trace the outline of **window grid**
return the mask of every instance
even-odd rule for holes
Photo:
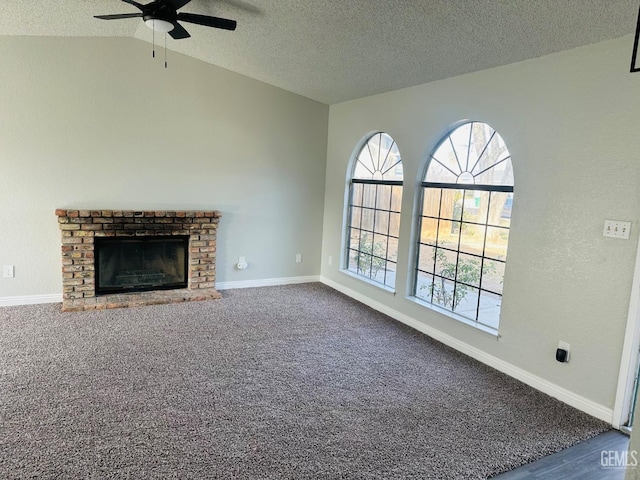
[[[457,306],[455,302],[456,292],[460,286],[477,290],[478,294],[474,316],[462,315],[471,320],[482,323],[479,318],[482,291],[502,298],[502,293],[483,286],[485,259],[505,266],[507,261],[487,252],[487,238],[489,231],[489,227],[507,232],[510,228],[491,222],[489,214],[493,197],[493,188],[489,189],[489,193],[485,222],[463,220],[465,212],[465,204],[464,200],[467,196],[467,192],[483,191],[475,186],[464,188],[457,184],[443,188],[436,188],[435,184],[423,182],[423,199],[426,189],[438,190],[438,211],[437,216],[429,215],[420,215],[420,232],[426,219],[436,220],[435,241],[432,243],[419,240],[418,256],[416,271],[424,275],[431,280],[432,286],[437,281],[453,281],[452,304],[451,311],[455,312]],[[484,227],[481,254],[460,250],[463,230],[464,225]],[[459,280],[458,275],[461,254],[478,259],[480,264],[480,275],[477,285]],[[442,212],[443,198],[443,190],[454,189],[462,192],[461,198],[463,199],[459,219],[454,215],[447,216]],[[437,274],[437,257],[439,251],[449,252],[455,256],[455,266],[453,278]],[[457,226],[457,248],[451,248],[440,245],[440,222],[447,222]],[[431,263],[432,271],[428,271],[420,268],[422,257],[426,248],[433,248],[433,259]],[[434,300],[434,287],[428,289],[427,296],[419,295],[416,290],[416,296],[432,304],[439,305]],[[500,188],[498,193],[513,192],[513,187]]]
[[[385,132],[379,132],[370,136],[357,153],[350,173],[347,207],[347,224],[345,230],[345,261],[343,268],[359,276],[393,289],[395,283],[403,175],[402,161],[399,150],[394,140]]]
[[[389,280],[390,265],[396,266],[398,262],[389,258],[390,238],[398,242],[399,236],[391,233],[392,214],[400,215],[401,211],[392,209],[394,192],[401,196],[402,188],[402,181],[375,181],[359,179],[352,179],[349,198],[349,227],[347,268],[352,271],[351,266],[351,255],[354,254],[356,258],[356,269],[354,273],[364,276],[378,283],[389,286]],[[374,187],[374,207],[367,207],[364,200],[365,188],[360,188],[360,200],[358,205],[354,199],[356,192],[354,186],[359,185],[370,185]],[[374,247],[376,243],[376,236],[381,236],[385,238],[384,256],[377,254]],[[364,211],[371,211],[373,220],[371,229],[363,228]],[[386,231],[378,231],[377,224],[378,213],[386,214]],[[371,236],[371,251],[363,250],[362,234],[364,233]],[[379,204],[380,199],[385,196],[380,194],[380,188],[388,188],[388,203],[387,208]],[[358,210],[360,214],[358,225],[353,224],[354,214]],[[380,266],[374,269],[374,262],[384,262],[384,267]],[[357,232],[358,243],[353,244],[354,232]],[[377,279],[378,271],[382,271],[382,280]],[[368,261],[368,265],[363,265],[363,261]],[[396,166],[397,162],[391,168]]]
[[[421,183],[421,211],[417,216],[418,233],[413,294],[416,298],[451,312],[455,318],[470,320],[477,325],[497,331],[499,320],[510,225],[514,182],[510,155],[501,136],[489,125],[479,122],[468,122],[459,126],[444,137],[430,155],[430,162]]]

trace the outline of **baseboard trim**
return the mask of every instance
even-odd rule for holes
[[[62,294],[46,294],[44,295],[16,296],[14,297],[0,297],[0,306],[8,306],[27,305],[47,303],[62,303]]]
[[[249,288],[269,286],[277,286],[294,284],[320,282],[320,275],[313,275],[311,276],[289,277],[262,279],[241,281],[217,282],[215,288],[218,290],[222,290],[242,288]]]
[[[216,284],[216,289],[219,290],[260,287],[319,282],[321,277],[318,275],[311,276],[289,277],[262,279],[242,281],[220,282]],[[62,294],[49,294],[47,295],[36,295],[8,297],[0,297],[0,306],[11,306],[26,305],[48,303],[62,303]]]
[[[320,282],[352,298],[421,332],[430,337],[528,385],[573,407],[608,423],[613,424],[613,410],[574,393],[545,379],[487,353],[423,323],[411,317],[321,275]]]

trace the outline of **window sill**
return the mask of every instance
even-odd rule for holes
[[[455,313],[437,306],[424,301],[414,296],[407,296],[406,299],[411,302],[441,314],[447,317],[452,318],[462,323],[495,337],[497,340],[500,336],[497,329],[481,324]]]
[[[395,289],[387,286],[378,282],[372,280],[367,277],[362,276],[355,273],[347,269],[342,269],[342,268],[338,271],[352,278],[354,278],[372,286],[376,287],[392,294],[395,295],[396,293]]]

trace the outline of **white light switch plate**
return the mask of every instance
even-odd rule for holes
[[[605,237],[609,237],[623,239],[629,239],[630,236],[631,222],[620,221],[614,220],[605,220],[603,234]]]

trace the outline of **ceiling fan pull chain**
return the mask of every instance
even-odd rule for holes
[[[153,50],[152,57],[155,58],[155,19],[153,19],[152,22],[152,40]]]
[[[165,33],[164,44],[165,63],[165,70],[167,67],[167,45],[166,47],[167,41],[167,33]]]

